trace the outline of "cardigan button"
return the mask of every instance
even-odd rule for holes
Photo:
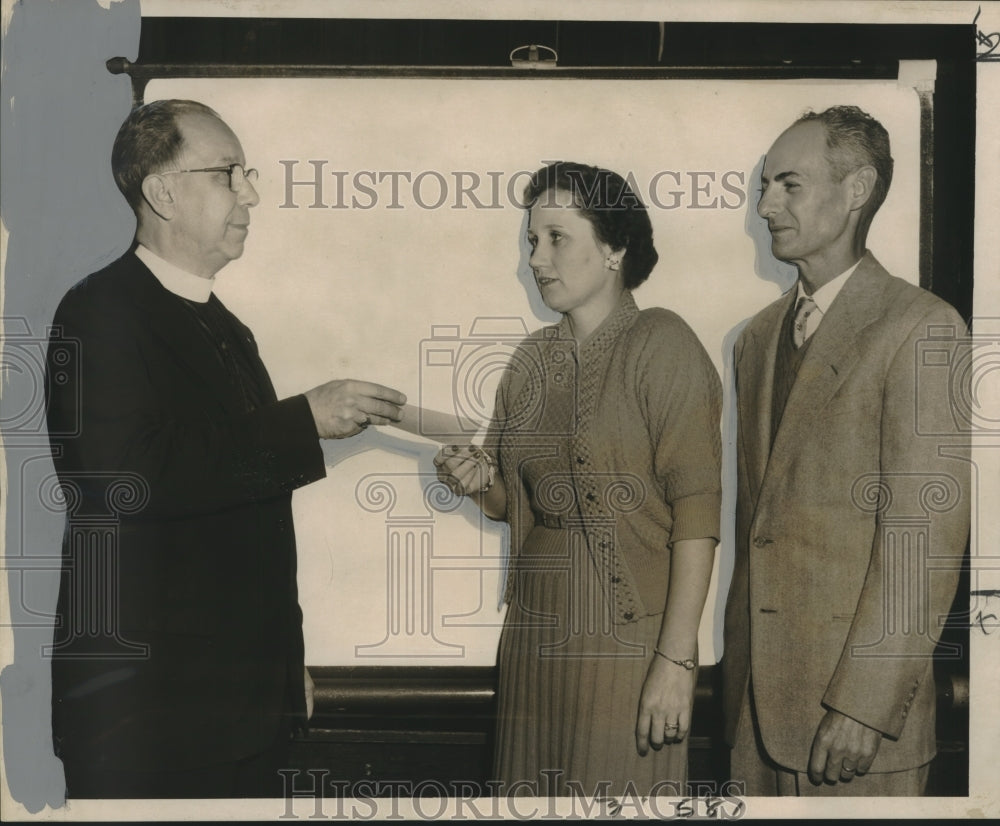
[[[589,491],[586,495],[586,499],[589,501],[593,502],[596,498],[594,493]]]
[[[581,465],[585,464],[586,462],[585,458],[582,456],[577,456],[576,458],[576,462]]]
[[[611,574],[610,579],[611,582],[616,584],[621,582],[621,577],[617,575],[612,575]]]
[[[623,615],[624,619],[627,620],[632,620],[634,617],[634,613],[631,611],[626,611]]]

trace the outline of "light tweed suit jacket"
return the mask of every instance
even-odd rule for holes
[[[895,771],[921,766],[935,755],[933,652],[954,594],[968,536],[970,507],[968,437],[952,415],[953,363],[966,327],[956,310],[932,294],[888,274],[869,251],[845,285],[811,339],[772,445],[771,413],[775,362],[782,322],[797,297],[794,289],[752,318],[735,349],[738,415],[737,558],[726,610],[723,670],[727,738],[732,745],[745,692],[752,685],[764,747],[772,760],[789,769],[806,771],[816,727],[831,708],[884,733],[872,771]]]

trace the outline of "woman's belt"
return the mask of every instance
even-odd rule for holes
[[[566,517],[562,515],[535,511],[535,525],[546,528],[559,530],[566,529],[568,525],[568,521]]]

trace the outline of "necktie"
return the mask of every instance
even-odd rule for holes
[[[796,349],[801,348],[806,339],[806,330],[808,318],[817,308],[815,301],[810,297],[804,296],[799,299],[796,311],[793,328],[793,342]]]

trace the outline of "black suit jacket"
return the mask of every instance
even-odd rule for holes
[[[284,726],[304,716],[301,614],[297,600],[295,543],[291,507],[291,490],[325,476],[322,452],[307,400],[301,395],[278,402],[249,330],[221,307],[239,331],[264,402],[250,411],[223,365],[218,348],[184,300],[166,290],[132,252],[71,288],[57,310],[49,349],[48,422],[57,472],[67,494],[67,520],[52,667],[53,733],[57,755],[117,768],[167,770],[236,759],[265,749]]]

